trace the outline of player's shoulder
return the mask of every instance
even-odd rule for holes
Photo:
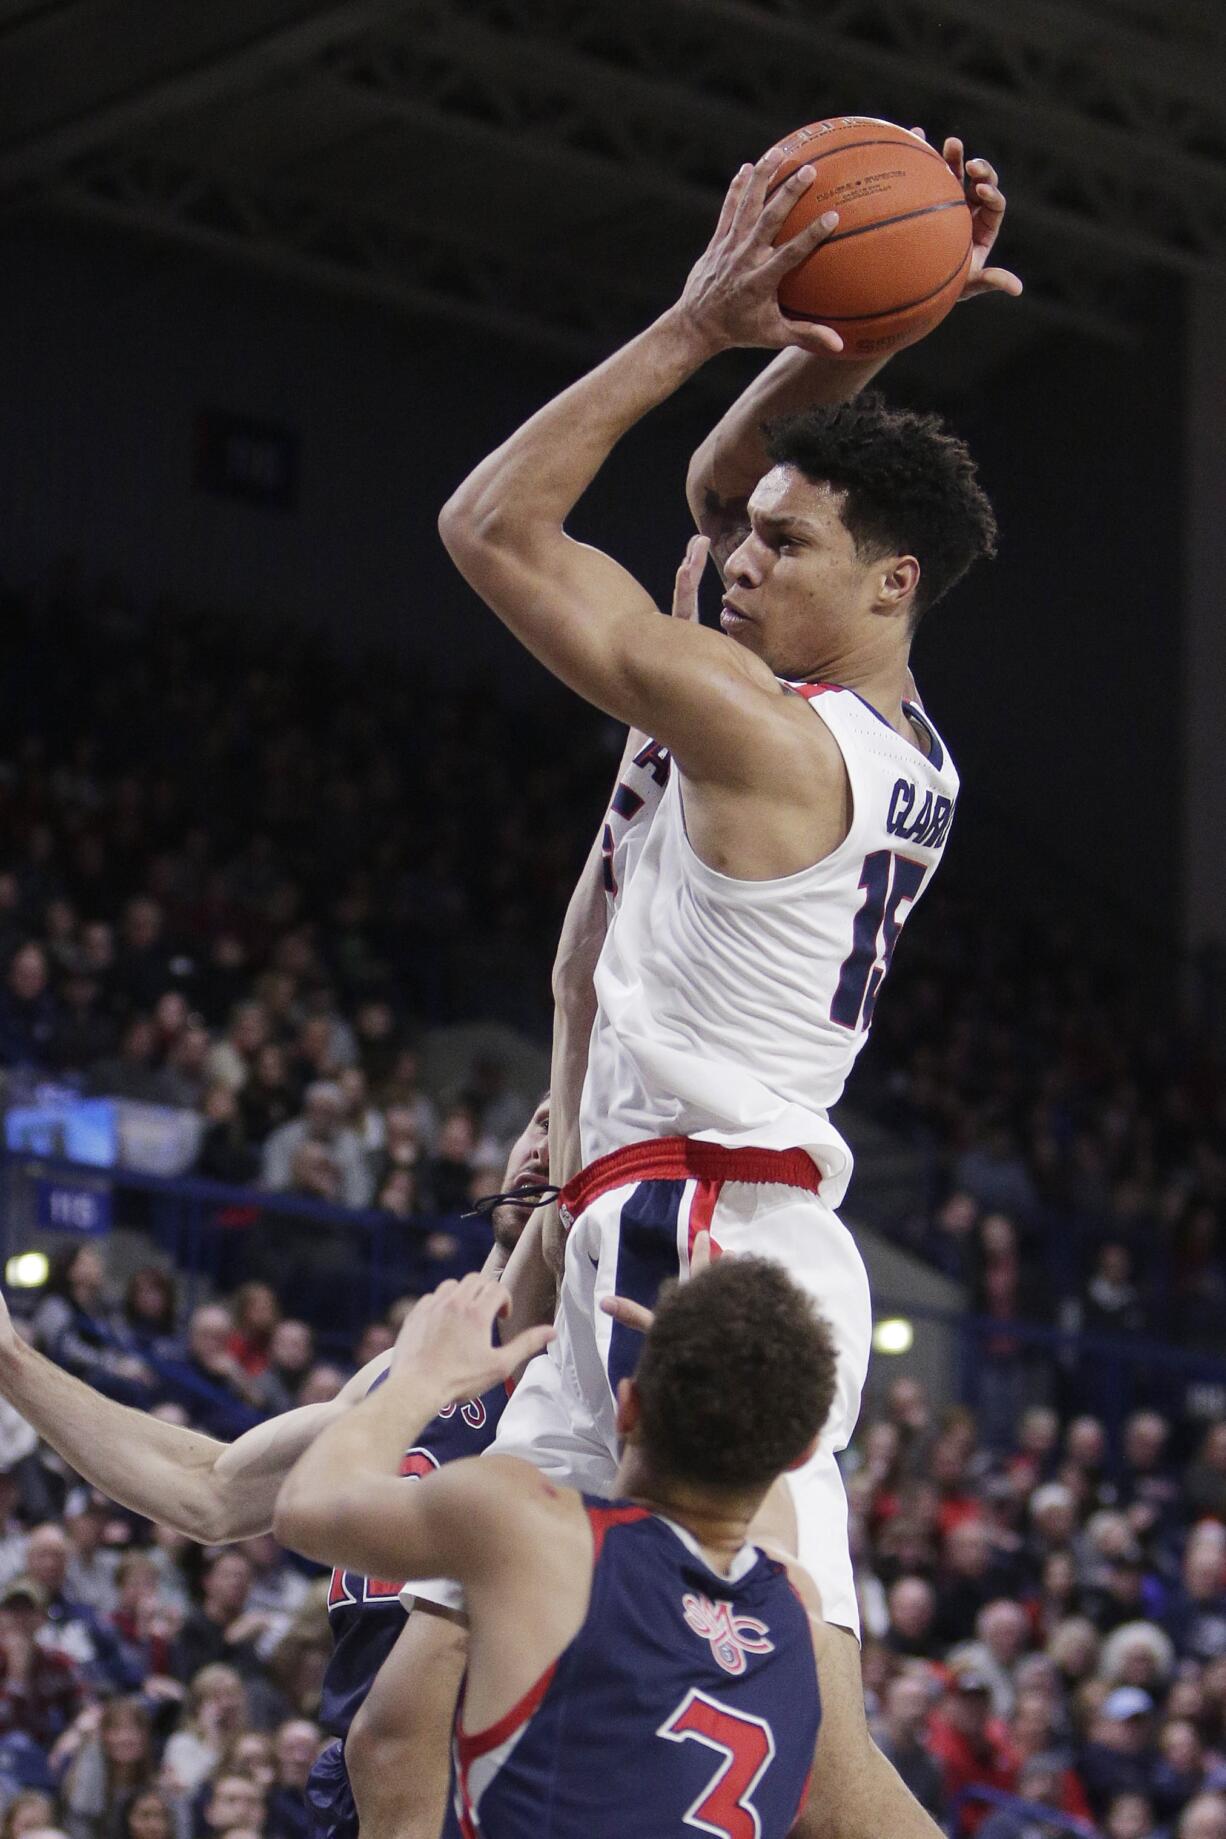
[[[824,1625],[824,1615],[820,1589],[810,1573],[786,1550],[767,1539],[757,1541],[758,1549],[777,1564],[788,1584],[813,1623]]]

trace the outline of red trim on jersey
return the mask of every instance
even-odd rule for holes
[[[465,1772],[479,1757],[499,1747],[530,1719],[541,1703],[553,1679],[557,1665],[556,1659],[540,1677],[504,1716],[481,1732],[470,1734],[465,1732],[458,1720],[455,1735],[457,1761]]]
[[[610,1529],[617,1525],[635,1522],[650,1517],[649,1509],[636,1505],[630,1504],[606,1508],[590,1507],[586,1509],[593,1540],[593,1564],[599,1561],[605,1537]]]
[[[799,1148],[780,1150],[751,1146],[740,1148],[677,1136],[641,1140],[613,1151],[589,1165],[564,1187],[558,1200],[565,1219],[572,1223],[596,1198],[617,1188],[652,1180],[695,1180],[704,1185],[731,1182],[750,1184],[778,1184],[818,1193],[822,1177],[811,1157]]]
[[[807,699],[811,700],[825,693],[837,692],[844,687],[833,683],[822,682],[810,684],[793,684],[789,686],[798,694]]]
[[[699,1181],[696,1186],[691,1205],[688,1226],[687,1256],[692,1259],[696,1237],[700,1232],[709,1231],[723,1183],[719,1181]],[[721,1249],[712,1237],[711,1242],[711,1254],[712,1260],[721,1255]]]

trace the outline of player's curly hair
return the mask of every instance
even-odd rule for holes
[[[754,1256],[722,1257],[692,1279],[663,1290],[635,1377],[641,1410],[639,1433],[642,1450],[656,1473],[704,1486],[739,1491],[766,1486],[800,1456],[827,1421],[836,1388],[833,1335],[808,1298],[780,1265]]]
[[[815,408],[773,421],[765,429],[767,454],[773,463],[793,466],[813,482],[827,483],[846,492],[841,516],[863,560],[891,554],[912,554],[920,563],[921,577],[915,596],[914,623],[967,573],[976,561],[996,554],[997,523],[990,501],[979,482],[976,465],[964,441],[947,428],[938,416],[890,407],[878,392],[867,392],[836,406]]]

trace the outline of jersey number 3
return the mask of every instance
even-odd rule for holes
[[[844,962],[830,1010],[831,1021],[850,1029],[869,1030],[880,985],[887,973],[905,915],[903,908],[915,899],[924,881],[925,865],[918,860],[883,849],[866,855],[859,884],[866,897],[854,921],[852,950]]]
[[[672,1742],[696,1741],[719,1753],[722,1759],[714,1776],[684,1816],[684,1825],[724,1839],[761,1839],[761,1820],[750,1798],[775,1754],[775,1743],[769,1723],[734,1711],[694,1688],[656,1733]]]

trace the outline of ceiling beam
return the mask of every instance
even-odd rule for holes
[[[344,39],[383,24],[402,23],[414,10],[415,0],[347,0],[344,5],[305,0],[166,0],[148,9],[124,0],[75,0],[0,28],[0,188],[10,190],[36,182],[68,161],[213,98],[264,84],[272,75],[317,56]]]

